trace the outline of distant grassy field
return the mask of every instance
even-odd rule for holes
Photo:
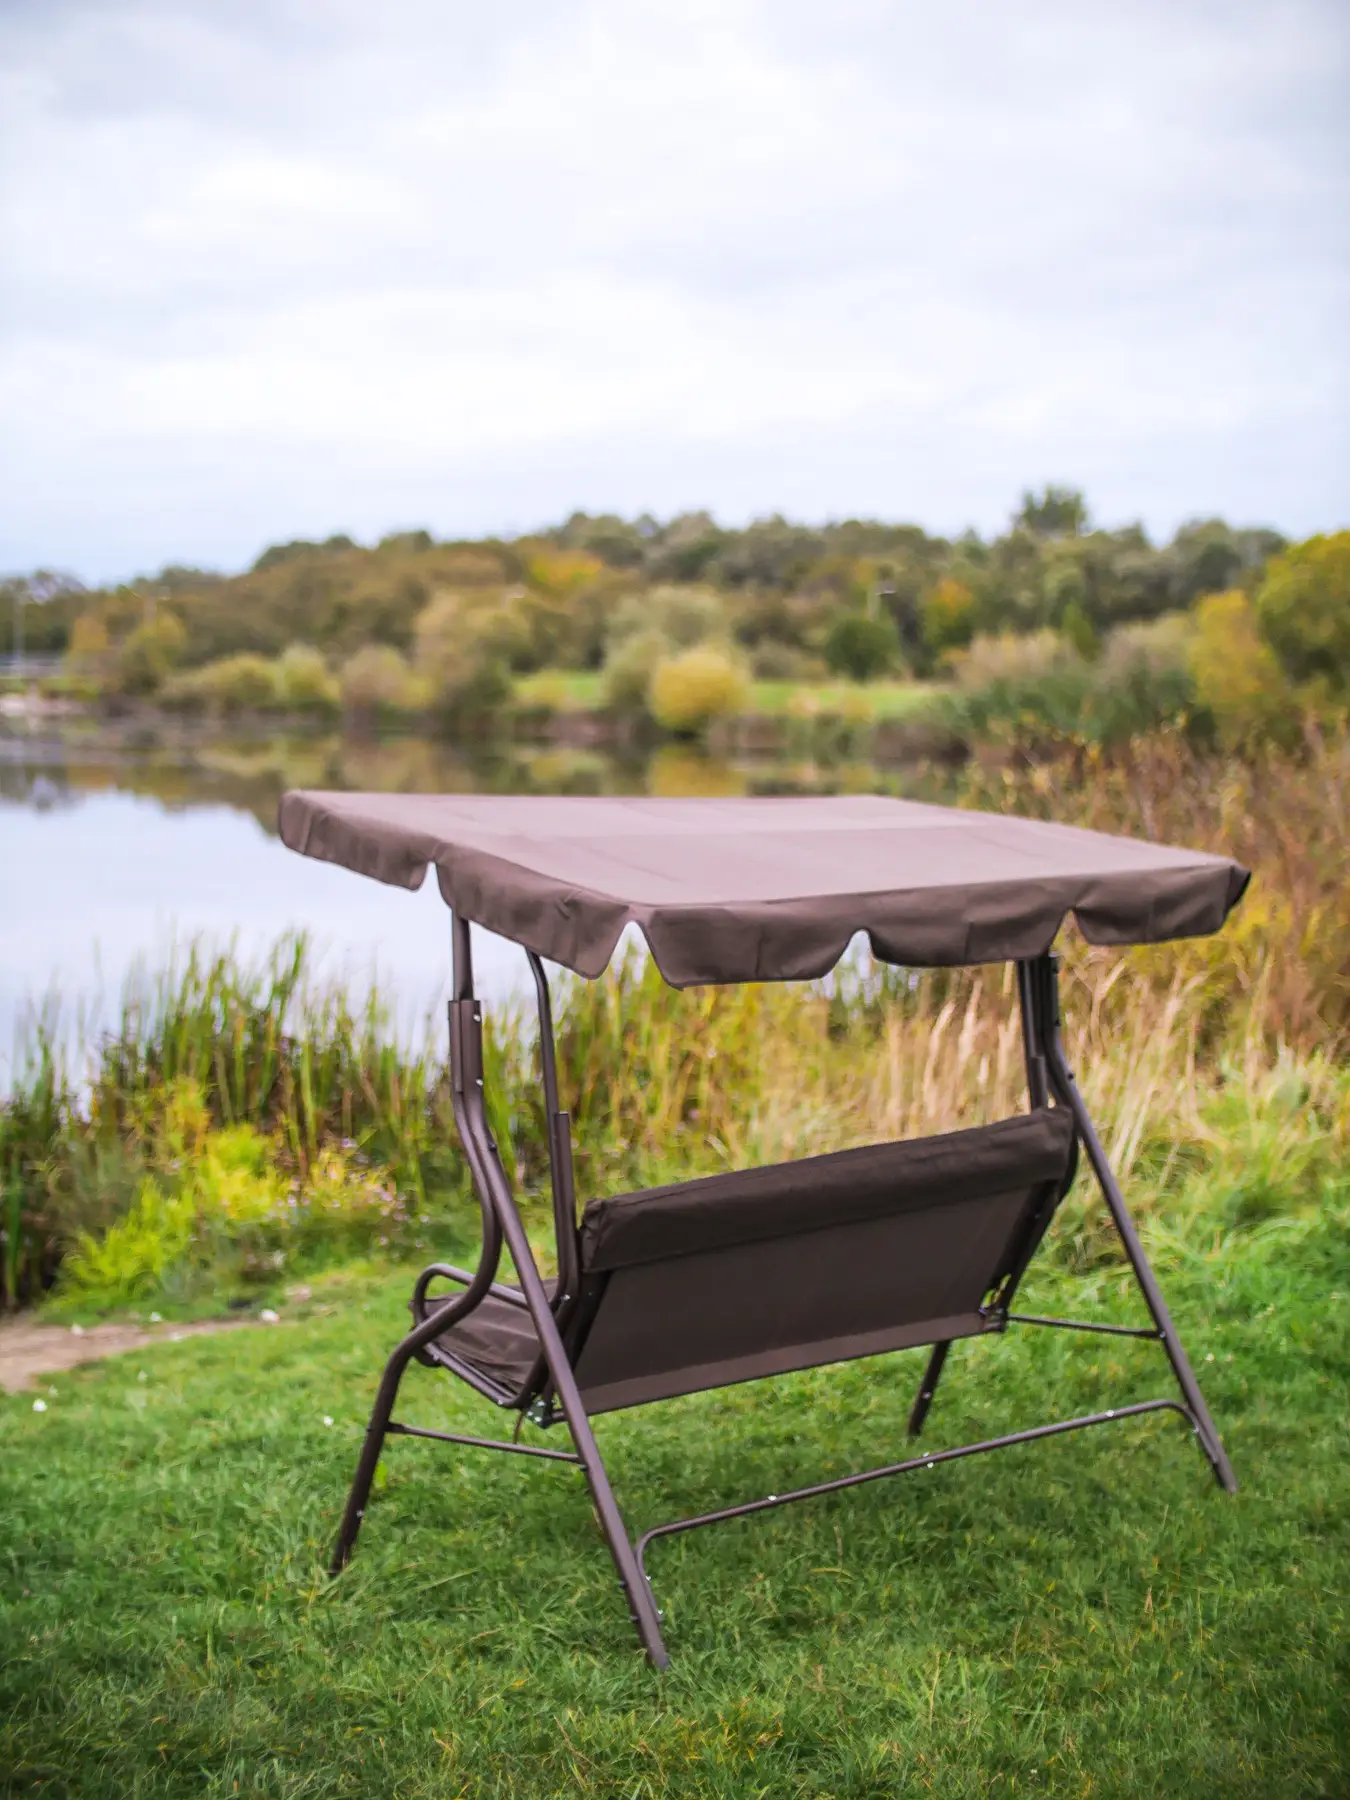
[[[1179,1218],[1152,1242],[1243,1487],[1228,1499],[1175,1421],[1122,1425],[936,1470],[680,1540],[653,1552],[652,1571],[675,1660],[665,1678],[643,1666],[576,1473],[422,1443],[395,1442],[353,1566],[336,1585],[322,1571],[380,1359],[405,1320],[406,1275],[315,1294],[334,1310],[293,1325],[169,1345],[51,1380],[41,1415],[24,1394],[0,1401],[0,1792],[105,1800],[232,1796],[702,1797],[867,1800],[880,1796],[1335,1796],[1350,1778],[1350,1504],[1346,1482],[1350,1238],[1343,1215],[1216,1240]],[[910,1352],[620,1416],[599,1424],[622,1502],[637,1525],[895,1454],[920,1363]],[[1150,1345],[1031,1332],[959,1348],[929,1429],[934,1446],[1167,1390],[1164,1361]],[[454,1429],[493,1427],[489,1409],[447,1380],[413,1368],[402,1416]],[[1126,1317],[1118,1269],[1083,1278],[1046,1268],[1028,1299]]]
[[[911,681],[882,681],[865,684],[842,681],[813,682],[785,681],[758,681],[751,684],[751,711],[775,716],[801,707],[823,713],[838,712],[879,720],[907,716],[938,691],[934,684]],[[516,695],[521,704],[538,704],[546,698],[548,703],[568,710],[587,711],[600,708],[602,679],[598,672],[546,671],[522,678],[516,685]]]

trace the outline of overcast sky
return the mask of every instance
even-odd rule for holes
[[[571,512],[711,509],[729,523],[760,514],[905,517],[944,531],[1001,526],[1024,485],[1070,480],[1108,524],[1141,517],[1159,535],[1199,513],[1305,533],[1350,522],[1350,12],[1345,0],[1016,0],[763,0],[519,0],[503,8],[445,0],[4,0],[0,7],[0,570],[57,565],[93,581],[182,561],[237,568],[273,540],[426,524],[441,535],[524,530]]]

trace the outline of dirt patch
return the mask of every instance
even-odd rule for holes
[[[0,1388],[13,1394],[33,1386],[37,1377],[60,1372],[130,1350],[260,1323],[247,1318],[145,1326],[113,1323],[78,1329],[14,1320],[0,1322]]]

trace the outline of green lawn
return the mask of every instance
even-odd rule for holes
[[[757,681],[752,683],[749,712],[772,715],[786,713],[794,707],[810,706],[821,714],[862,712],[864,708],[873,720],[906,717],[920,708],[938,690],[934,684],[906,680],[860,684],[847,681],[804,682],[796,681]],[[518,680],[515,691],[518,702],[526,706],[546,698],[549,704],[576,711],[596,711],[601,705],[602,676],[598,672],[547,671]]]
[[[663,1678],[642,1664],[576,1472],[407,1440],[395,1442],[353,1566],[336,1585],[322,1571],[380,1358],[405,1319],[406,1275],[333,1292],[334,1311],[278,1327],[155,1348],[53,1380],[40,1415],[30,1394],[0,1399],[0,1791],[7,1795],[143,1797],[754,1796],[801,1800],[901,1795],[1230,1796],[1345,1795],[1350,1784],[1350,1483],[1347,1479],[1350,1253],[1344,1222],[1330,1217],[1231,1240],[1157,1246],[1167,1285],[1243,1487],[1226,1498],[1186,1433],[1170,1414],[960,1463],[656,1546],[651,1566],[675,1662]],[[635,1525],[891,1457],[898,1451],[921,1356],[907,1353],[599,1421],[621,1502]],[[1168,1390],[1156,1345],[1028,1330],[955,1350],[929,1429],[933,1446]],[[412,1369],[403,1417],[482,1430],[493,1414],[446,1378]],[[1043,1271],[1023,1302],[1125,1314],[1117,1270],[1086,1280]]]

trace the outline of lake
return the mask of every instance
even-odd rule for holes
[[[297,786],[383,791],[719,794],[854,791],[921,792],[924,784],[860,764],[727,763],[672,745],[638,758],[513,744],[488,753],[411,738],[204,736],[182,729],[7,721],[0,725],[0,1086],[7,1085],[25,1020],[46,997],[59,996],[62,1033],[72,1048],[113,1023],[122,986],[138,965],[156,970],[194,938],[257,956],[289,928],[310,933],[320,972],[361,993],[374,979],[390,1002],[399,1035],[412,1039],[441,1026],[449,972],[448,915],[433,879],[411,894],[286,851],[275,834],[276,803],[284,789]],[[475,971],[480,991],[498,1001],[522,992],[529,980],[522,950],[476,930]]]

